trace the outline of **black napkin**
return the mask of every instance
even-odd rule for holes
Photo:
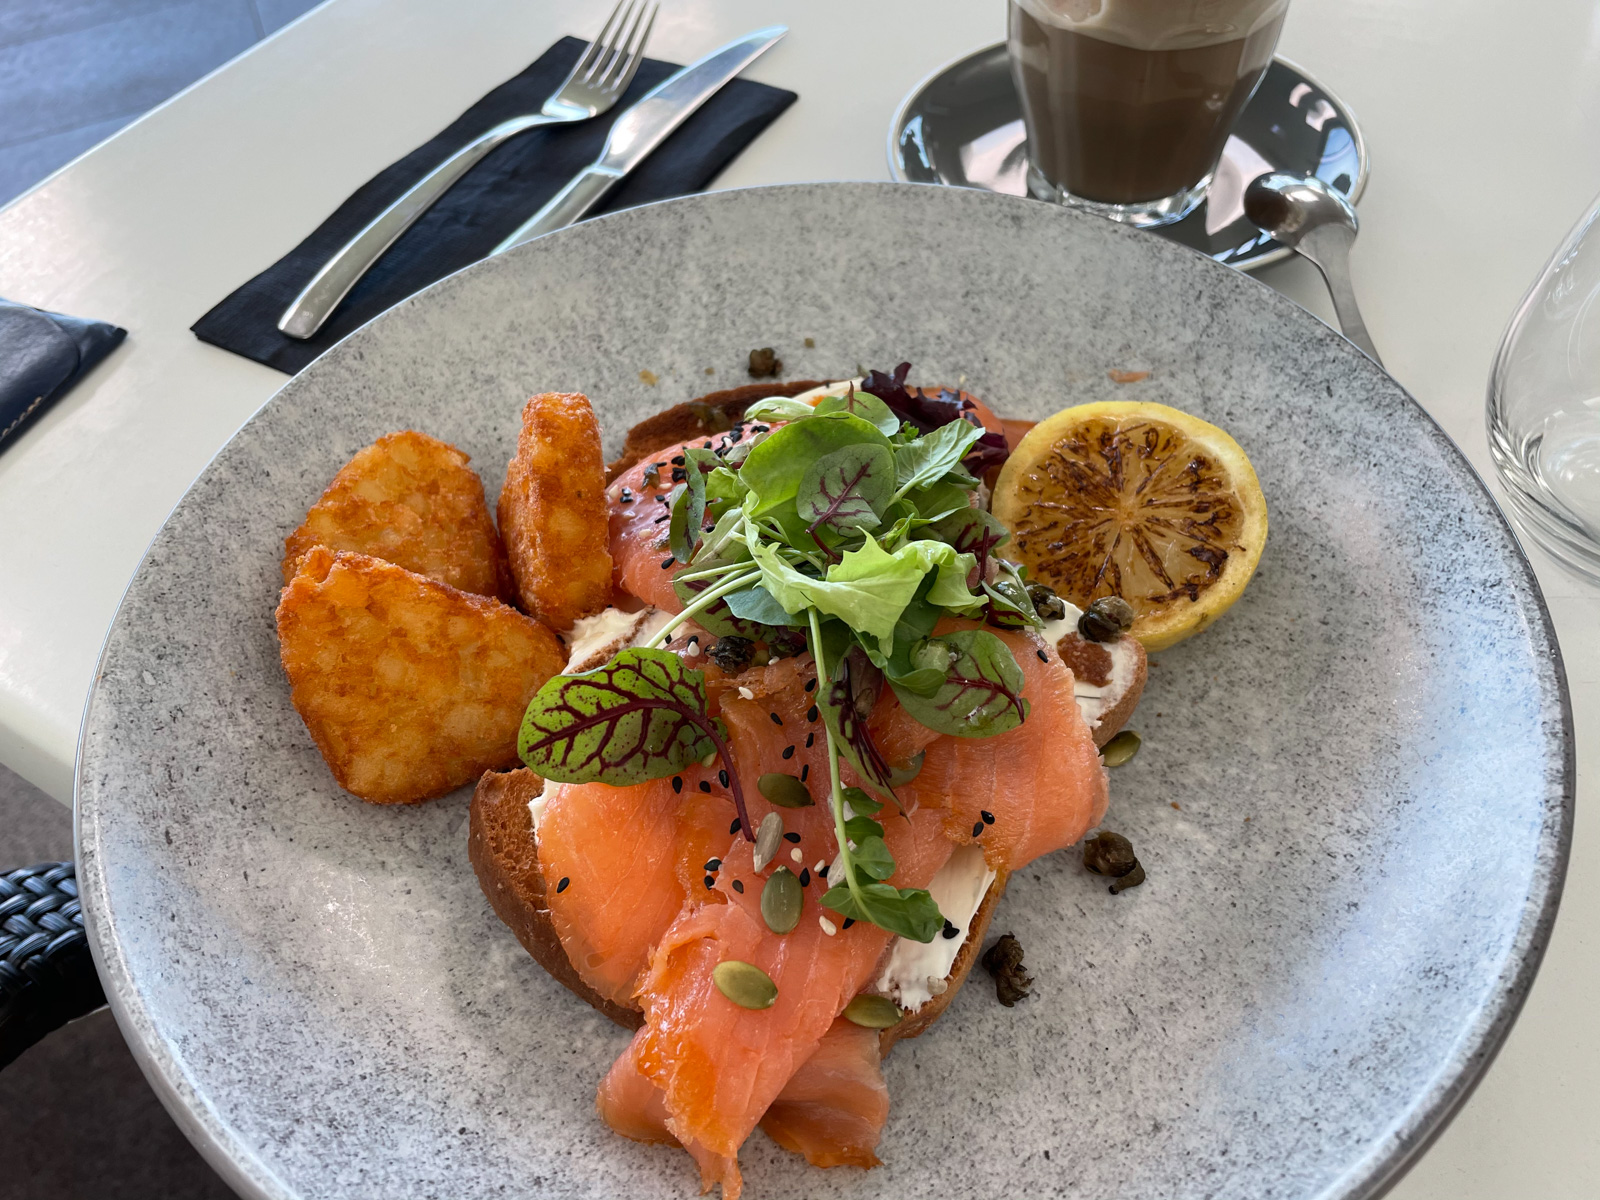
[[[127,331],[115,325],[48,312],[0,299],[0,453],[16,441],[32,422],[123,340]]]
[[[560,86],[588,43],[566,36],[520,74],[490,92],[440,134],[363,185],[294,250],[220,302],[191,328],[202,340],[292,374],[375,315],[448,274],[485,256],[600,153],[612,121],[678,66],[648,58],[641,63],[630,87],[608,114],[579,124],[536,129],[514,138],[482,160],[401,237],[355,287],[315,337],[305,342],[283,336],[276,328],[280,316],[324,262],[383,209],[452,152],[503,119],[539,110],[545,99]],[[700,190],[797,98],[796,93],[737,78],[710,99],[607,196],[596,212],[608,212]]]

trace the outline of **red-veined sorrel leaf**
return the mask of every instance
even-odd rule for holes
[[[547,779],[572,783],[597,782],[622,786],[670,776],[715,750],[729,771],[730,788],[747,838],[752,836],[738,776],[721,729],[707,714],[703,672],[686,668],[680,656],[660,649],[635,648],[622,651],[607,664],[583,675],[556,675],[540,688],[526,710],[518,739],[518,754],[529,768]]]
[[[920,695],[908,689],[894,688],[899,700],[913,718],[935,732],[964,737],[987,737],[1006,732],[1024,722],[1029,704],[1021,695],[1025,678],[1009,648],[998,636],[985,630],[964,630],[930,639],[930,645],[944,647],[950,655],[944,683],[930,695]]]
[[[845,447],[816,459],[802,477],[796,499],[800,519],[808,523],[808,531],[821,548],[837,561],[838,556],[817,537],[817,530],[824,527],[844,535],[876,529],[893,496],[895,481],[895,462],[886,448],[868,444],[860,444]]]

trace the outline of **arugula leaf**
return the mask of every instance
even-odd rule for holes
[[[759,400],[747,407],[743,415],[744,423],[769,423],[797,421],[816,415],[816,409],[808,403],[791,398],[774,396]]]
[[[841,534],[870,531],[878,527],[894,491],[894,461],[889,451],[879,446],[861,444],[846,447],[823,456],[812,463],[801,478],[796,497],[797,512],[812,534],[820,527],[825,526]]]
[[[878,429],[860,418],[844,413],[833,414],[796,421],[776,429],[754,446],[738,474],[752,494],[746,502],[746,512],[751,517],[760,517],[795,498],[804,473],[817,458],[849,445],[868,444],[888,448],[888,440]]]
[[[833,886],[822,898],[822,904],[848,918],[867,921],[895,934],[923,943],[931,942],[943,927],[944,918],[927,889],[898,889],[886,883],[875,882],[867,884],[858,883],[854,890],[846,885]]]
[[[601,782],[619,786],[671,776],[715,750],[730,771],[730,788],[747,837],[751,835],[740,781],[720,727],[707,714],[703,672],[687,668],[678,655],[659,649],[635,648],[622,651],[606,665],[583,675],[553,677],[540,688],[526,709],[518,737],[518,754],[529,768],[546,779],[572,783]]]
[[[999,637],[984,629],[956,631],[930,640],[928,645],[941,648],[950,656],[943,683],[929,696],[892,684],[896,695],[911,716],[932,731],[963,737],[990,737],[1010,730],[1024,722],[1030,706],[1021,696],[1025,678],[1009,648]]]
[[[964,421],[954,421],[896,449],[897,496],[916,488],[926,487],[937,482],[953,469],[957,469],[969,449],[984,433],[983,428]]]
[[[846,412],[868,421],[886,435],[892,436],[898,432],[902,423],[883,401],[870,394],[852,387],[845,395],[826,396],[816,404],[815,412],[820,415],[836,412]]]

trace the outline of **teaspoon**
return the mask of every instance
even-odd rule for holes
[[[1317,178],[1282,174],[1267,174],[1254,179],[1245,190],[1244,202],[1245,216],[1276,240],[1300,253],[1317,266],[1326,282],[1344,335],[1381,365],[1380,357],[1361,316],[1351,282],[1348,257],[1359,227],[1354,209],[1346,199]]]

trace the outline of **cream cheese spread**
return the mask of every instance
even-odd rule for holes
[[[1101,644],[1111,657],[1112,663],[1110,677],[1105,685],[1097,686],[1082,680],[1075,680],[1075,698],[1090,729],[1097,728],[1103,715],[1122,698],[1133,684],[1137,668],[1137,659],[1128,637],[1121,637],[1111,642]],[[1075,632],[1083,611],[1063,600],[1066,613],[1065,617],[1047,622],[1039,635],[1054,648],[1061,639]]]
[[[897,937],[875,990],[894,999],[902,1009],[913,1012],[946,989],[948,976],[964,943],[973,918],[997,875],[989,868],[978,845],[959,846],[929,884],[927,888],[947,921],[957,929],[955,937],[937,933],[929,944]]]

